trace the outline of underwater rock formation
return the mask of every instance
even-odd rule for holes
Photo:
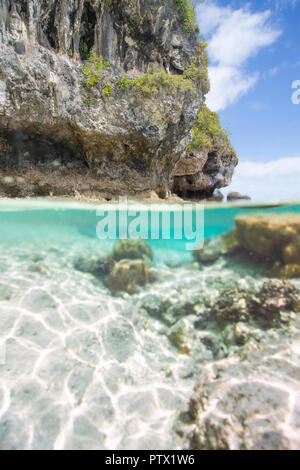
[[[270,263],[270,272],[273,276],[285,279],[300,278],[300,217],[292,213],[285,213],[283,214],[252,215],[250,216],[238,216],[235,221],[236,228],[229,235],[229,239],[235,246],[235,250],[240,250],[258,260]]]
[[[155,280],[155,276],[151,269],[152,259],[153,255],[150,246],[143,240],[128,239],[124,240],[120,240],[114,244],[112,253],[104,257],[100,258],[96,256],[90,257],[81,257],[74,260],[73,264],[75,269],[79,271],[91,274],[103,282],[109,289],[113,295],[117,296],[124,292],[132,294],[136,291],[139,286],[143,286]]]
[[[138,286],[144,287],[148,283],[154,280],[153,276],[151,272],[144,262],[140,260],[130,260],[124,259],[124,260],[117,262],[114,266],[110,274],[107,284],[110,290],[114,295],[118,295],[122,292],[126,292],[132,294],[137,290]]]
[[[236,356],[211,364],[206,365],[201,373],[193,396],[190,402],[189,417],[194,423],[189,430],[185,430],[188,447],[193,449],[212,450],[300,450],[299,396],[300,376],[298,343],[294,337],[283,340],[270,340],[268,344],[256,351],[245,352],[243,358]]]
[[[221,256],[226,254],[226,248],[222,242],[222,238],[218,237],[219,238],[208,238],[204,240],[203,248],[197,249],[193,252],[193,256],[196,262],[205,264],[209,264],[214,262]]]
[[[141,239],[128,239],[124,240],[119,240],[114,246],[113,250],[112,257],[115,261],[118,261],[126,259],[131,260],[142,260],[146,263],[151,265],[153,254],[151,248],[147,243],[147,242]]]
[[[201,264],[207,264],[212,263],[222,256],[225,256],[228,262],[235,259],[244,264],[250,263],[251,264],[255,263],[256,267],[264,270],[266,275],[283,279],[295,279],[300,278],[300,218],[297,214],[289,213],[270,213],[268,214],[254,214],[237,216],[235,220],[235,227],[229,232],[218,237],[206,239],[203,248],[199,250],[195,250],[193,254],[195,260]]]
[[[74,262],[74,268],[81,272],[90,273],[96,277],[101,278],[104,276],[108,276],[113,268],[115,263],[112,256],[108,256],[100,258],[95,256],[89,258],[83,257],[77,258]]]
[[[178,434],[185,442],[184,448],[195,450],[284,450],[300,448],[299,433],[300,429],[299,412],[300,359],[299,338],[299,288],[289,282],[276,279],[257,281],[250,277],[232,282],[224,277],[220,284],[216,273],[213,282],[218,292],[216,299],[210,298],[203,293],[202,300],[198,297],[198,303],[203,306],[198,321],[194,323],[195,330],[194,335],[199,344],[206,346],[213,353],[213,360],[202,363],[198,371],[198,381],[187,409],[179,413],[175,429]],[[179,328],[183,320],[177,322],[178,327],[170,329],[169,337],[172,342],[176,339],[178,349],[188,346],[191,355],[202,357],[191,339],[187,328]],[[173,330],[178,334],[170,336]]]
[[[37,0],[0,0],[0,168],[5,169],[32,169],[36,171],[50,171],[64,180],[64,187],[59,189],[55,177],[47,184],[34,173],[34,180],[42,195],[69,192],[78,186],[84,192],[78,173],[88,182],[91,177],[94,189],[117,194],[156,190],[160,192],[169,185],[169,177],[176,162],[192,141],[192,129],[208,89],[204,46],[199,45],[197,34],[191,30],[187,31],[183,19],[172,0],[112,0],[108,2],[104,0],[41,1]],[[16,175],[14,181],[7,181],[0,189],[10,195],[22,195],[22,175]],[[37,194],[34,187],[28,194]],[[60,174],[61,169],[66,169],[64,175]]]
[[[300,310],[300,298],[297,289],[287,281],[283,281],[276,279],[267,279],[264,283],[259,291],[254,294],[248,290],[243,290],[236,288],[226,288],[221,291],[210,313],[210,317],[216,320],[220,326],[231,325],[236,323],[245,322],[261,328],[275,328],[287,325],[294,319],[294,313]]]

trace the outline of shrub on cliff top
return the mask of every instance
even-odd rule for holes
[[[193,80],[183,75],[171,75],[167,73],[163,70],[154,71],[149,68],[147,72],[142,74],[134,80],[134,85],[143,95],[148,96],[154,96],[161,92],[165,90],[170,93],[183,92],[194,89]]]
[[[201,68],[195,64],[191,64],[182,75],[172,75],[163,70],[153,70],[150,66],[147,71],[136,78],[129,78],[126,73],[121,73],[119,79],[113,82],[110,78],[110,67],[108,63],[103,61],[103,57],[97,57],[95,53],[91,52],[88,60],[82,68],[83,77],[82,83],[86,89],[85,94],[85,101],[87,105],[92,105],[92,100],[91,89],[97,85],[101,85],[104,92],[108,97],[116,86],[123,91],[129,87],[133,87],[146,97],[155,96],[162,92],[173,94],[179,92],[183,93],[186,91],[194,89],[195,82],[198,80],[206,80],[207,76],[206,72],[201,70]]]
[[[184,71],[183,75],[183,79],[187,80],[191,80],[194,84],[196,81],[200,82],[203,93],[206,94],[209,92],[210,88],[210,84],[208,76],[207,62],[207,58],[206,54],[203,56],[205,60],[201,60],[201,65],[196,64],[198,63],[193,63]]]
[[[220,122],[219,117],[217,113],[213,112],[204,104],[201,109],[200,113],[199,113],[197,122],[193,128],[193,137],[192,148],[206,148],[211,149],[217,145],[223,144],[229,146],[234,154],[237,154],[231,145],[229,137],[231,132],[222,129]]]
[[[175,5],[177,10],[181,17],[183,22],[183,26],[185,31],[190,34],[194,32],[199,33],[199,28],[196,21],[195,8],[195,4],[200,3],[204,0],[192,1],[194,0],[174,0]]]
[[[92,99],[91,88],[100,83],[101,83],[104,93],[109,96],[112,90],[112,84],[109,78],[109,74],[111,69],[109,63],[104,61],[102,56],[98,57],[93,50],[91,51],[88,56],[87,62],[83,65],[82,70],[83,77],[81,81],[84,86],[85,86],[86,90],[84,96],[85,102],[89,107],[92,103]]]
[[[194,89],[198,81],[205,95],[209,90],[209,83],[207,69],[207,65],[206,44],[200,40],[198,44],[198,57],[195,62],[189,65],[181,75],[173,75],[168,73],[164,70],[154,68],[149,66],[147,71],[135,78],[131,78],[125,73],[120,73],[118,80],[111,77],[111,68],[109,63],[104,61],[102,56],[98,57],[94,51],[90,52],[87,60],[82,68],[83,77],[80,81],[85,88],[84,98],[85,96],[85,102],[89,107],[92,103],[92,89],[99,84],[105,95],[109,96],[116,87],[122,90],[133,87],[146,97],[155,96],[161,92],[165,92],[172,95],[176,93],[182,93]]]
[[[104,79],[110,69],[109,63],[104,61],[102,56],[98,57],[93,50],[89,54],[87,62],[82,66],[82,72],[84,76],[82,80],[86,87],[89,88],[100,82],[103,78]]]

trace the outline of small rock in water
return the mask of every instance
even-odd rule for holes
[[[149,282],[153,281],[153,276],[150,270],[143,261],[139,260],[123,260],[115,264],[112,270],[108,280],[108,286],[111,291],[114,295],[118,295],[122,292],[126,292],[132,294],[136,291],[139,286],[145,286]]]
[[[212,196],[207,199],[206,200],[206,201],[211,202],[222,202],[224,198],[224,196],[220,190],[215,190]]]
[[[77,258],[74,262],[74,268],[82,272],[90,273],[98,277],[107,276],[110,272],[114,265],[114,261],[111,256],[107,256],[102,258],[95,256],[87,258],[83,257]]]
[[[193,256],[195,260],[201,263],[207,264],[214,263],[218,258],[226,253],[225,247],[223,245],[220,238],[209,238],[205,240],[203,249],[195,250],[194,249]]]
[[[227,196],[227,201],[247,200],[252,200],[250,199],[252,198],[247,195],[243,195],[238,192],[230,192]]]
[[[30,261],[35,262],[33,263],[39,262],[43,260],[43,256],[39,254],[34,254],[30,256],[29,259]]]
[[[171,328],[168,337],[172,344],[177,347],[179,351],[183,354],[189,354],[192,348],[190,344],[191,337],[192,333],[191,324],[185,319],[181,319]]]
[[[84,272],[90,273],[101,279],[114,295],[118,295],[122,292],[132,294],[136,291],[138,286],[144,286],[149,282],[154,281],[154,275],[150,270],[152,262],[152,251],[148,244],[143,240],[128,239],[130,240],[120,240],[114,246],[113,253],[102,258],[95,256],[87,258],[83,257],[77,258],[74,262],[75,269]]]
[[[150,247],[144,240],[136,239],[129,239],[127,240],[120,240],[114,245],[113,252],[112,256],[115,261],[120,261],[125,259],[132,260],[142,260],[147,264],[151,264],[153,257],[152,251]]]

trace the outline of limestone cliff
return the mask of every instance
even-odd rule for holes
[[[235,168],[238,162],[237,155],[230,142],[228,132],[224,131],[221,127],[218,115],[212,111],[204,104],[199,114],[197,122],[193,128],[193,140],[189,149],[180,159],[176,164],[171,176],[172,186],[173,191],[184,198],[199,199],[212,196],[215,190],[229,185]]]
[[[78,190],[108,191],[112,194],[136,193],[153,190],[163,195],[168,191],[171,172],[192,141],[192,128],[196,121],[207,91],[206,58],[204,49],[198,39],[197,33],[188,27],[176,0],[0,0],[0,168],[2,172],[0,191],[12,195],[63,194]]]

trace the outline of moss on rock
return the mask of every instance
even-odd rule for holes
[[[199,32],[199,28],[196,19],[194,4],[192,0],[174,0],[174,3],[177,10],[182,19],[183,25],[184,30],[189,34],[196,32]]]

